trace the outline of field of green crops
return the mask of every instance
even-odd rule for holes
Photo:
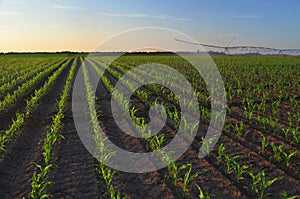
[[[84,54],[21,54],[17,55],[0,55],[0,198],[120,198],[257,198],[300,198],[300,57],[269,56],[218,56],[212,57],[218,68],[225,85],[227,104],[227,113],[222,133],[212,151],[202,159],[198,157],[200,147],[209,144],[204,138],[211,120],[211,97],[201,76],[194,68],[177,56],[171,55],[123,55],[109,65],[110,57],[88,56]],[[146,127],[149,122],[149,112],[151,105],[160,104],[164,108],[166,121],[159,134],[142,139],[131,136],[121,130],[114,121],[110,105],[112,93],[117,82],[126,73],[132,81],[143,82],[143,76],[170,81],[173,77],[153,71],[136,70],[131,73],[127,73],[138,65],[157,63],[168,65],[184,76],[190,82],[198,101],[198,106],[189,105],[190,101],[184,101],[191,115],[200,110],[199,126],[194,141],[185,153],[175,162],[171,161],[168,153],[162,154],[162,160],[167,162],[168,166],[159,170],[140,174],[123,172],[106,166],[105,161],[114,158],[114,154],[107,152],[104,139],[99,135],[98,125],[100,125],[109,140],[125,150],[140,153],[155,151],[165,146],[175,137],[181,124],[187,132],[195,126],[187,122],[181,114],[180,104],[175,94],[167,88],[158,84],[147,84],[134,91],[129,80],[121,83],[123,87],[133,93],[130,102],[126,101],[123,93],[116,93],[115,103],[124,111],[129,110],[129,114],[138,131],[145,135],[149,134]],[[85,130],[92,136],[98,151],[103,156],[100,162],[90,154],[82,143],[75,126],[72,109],[72,93],[76,76],[81,76],[83,80],[83,95],[87,103],[87,109],[84,114],[88,115],[91,128]],[[100,79],[96,88],[92,86],[91,79]],[[182,82],[177,82],[176,88],[184,90]]]

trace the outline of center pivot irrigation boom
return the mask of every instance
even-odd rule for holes
[[[175,41],[186,43],[194,45],[197,45],[210,48],[217,50],[222,50],[226,53],[224,54],[230,55],[233,50],[236,54],[251,53],[271,54],[286,55],[300,55],[300,49],[280,49],[267,47],[253,46],[228,46],[234,41],[235,37],[233,37],[231,41],[226,45],[223,45],[223,43],[218,40],[220,43],[224,46],[213,45],[200,43],[187,41],[180,39],[175,38]]]

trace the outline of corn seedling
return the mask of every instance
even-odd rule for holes
[[[53,184],[49,181],[48,180],[48,174],[52,166],[51,164],[46,166],[47,167],[43,167],[39,165],[34,163],[38,169],[40,171],[34,173],[31,179],[31,185],[32,189],[29,195],[30,198],[35,199],[45,198],[49,198],[52,196],[48,195],[50,194],[44,193],[46,188],[50,185]]]
[[[260,140],[261,142],[261,153],[264,153],[265,149],[268,145],[268,143],[265,136],[263,135],[262,135]]]
[[[266,196],[270,194],[266,194],[266,189],[272,185],[275,182],[281,179],[279,177],[269,180],[266,179],[265,173],[266,172],[262,171],[255,175],[253,172],[249,172],[249,174],[252,179],[251,191],[255,194],[256,194],[259,199],[263,199]]]
[[[279,147],[278,147],[273,143],[271,143],[270,146],[271,146],[274,153],[274,156],[275,160],[279,161],[280,160],[280,156]]]
[[[159,134],[161,135],[157,135],[153,137],[150,141],[151,146],[152,150],[157,150],[161,149],[164,141],[164,134]]]
[[[282,144],[284,145],[280,145],[278,148],[279,153],[281,158],[284,160],[286,168],[287,167],[290,165],[290,161],[293,156],[300,152],[300,150],[296,150],[292,151],[289,153],[288,153],[282,148],[286,145]]]
[[[284,134],[286,139],[288,139],[290,131],[291,131],[291,128],[289,127],[285,128],[282,128],[281,130],[283,134]]]
[[[185,164],[181,166],[179,170],[183,170],[187,168],[188,168],[188,170],[185,174],[183,180],[183,191],[184,195],[186,194],[186,190],[187,186],[193,179],[197,177],[204,172],[196,172],[192,175],[191,176],[192,168],[192,164]]]
[[[300,198],[300,195],[288,196],[286,192],[284,191],[281,196],[283,196],[280,198],[285,199],[296,199]]]
[[[235,165],[237,164],[235,160],[237,160],[235,159],[242,157],[239,155],[237,155],[231,158],[226,154],[225,153],[224,157],[226,164],[226,173],[228,174],[232,173],[235,169]]]
[[[235,168],[235,177],[237,181],[244,179],[242,176],[243,174],[248,172],[248,170],[246,170],[250,167],[247,165],[240,165],[236,162],[234,160],[233,164],[235,165],[234,170]]]
[[[168,167],[168,176],[165,176],[166,179],[170,178],[169,177],[170,175],[173,179],[173,182],[175,186],[177,186],[178,178],[178,176],[180,169],[175,161],[173,162],[171,162]]]
[[[244,129],[244,125],[242,121],[238,124],[235,125],[237,126],[235,126],[238,138],[240,138],[242,135]]]
[[[300,139],[299,127],[294,128],[291,132],[293,137],[293,142],[297,144],[299,143]]]
[[[204,192],[199,185],[196,184],[195,186],[196,186],[199,192],[199,196],[198,194],[199,199],[210,199],[211,198],[208,193]]]
[[[218,150],[217,164],[219,164],[224,156],[224,152],[226,148],[223,144],[224,143],[221,143],[218,149]]]

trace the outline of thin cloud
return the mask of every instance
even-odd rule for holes
[[[14,16],[22,15],[22,13],[18,12],[10,12],[4,11],[0,11],[0,15]]]
[[[256,15],[241,15],[239,16],[234,16],[234,18],[239,18],[246,19],[257,20],[261,19],[261,17]]]
[[[156,19],[165,20],[169,19],[179,21],[187,21],[191,19],[186,18],[179,18],[166,16],[160,15],[156,15],[140,14],[126,14],[110,13],[101,13],[101,15],[113,17],[117,17],[134,18],[145,18]]]
[[[24,2],[22,2],[18,0],[7,0],[3,2],[7,3],[12,4],[24,5]]]
[[[139,14],[124,14],[108,13],[100,13],[105,16],[118,17],[134,18],[150,18],[161,19],[163,20],[168,19],[164,16],[153,15]]]
[[[53,5],[54,8],[62,10],[83,10],[86,8],[80,7],[69,6],[57,5]]]
[[[170,18],[177,21],[190,21],[190,19],[188,18]]]
[[[9,1],[4,1],[11,4],[15,4],[24,5],[25,2],[16,0],[7,0]]]

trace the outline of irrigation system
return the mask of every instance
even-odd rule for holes
[[[234,41],[235,37],[233,37],[231,41],[226,45],[224,45],[218,40],[222,45],[223,46],[217,45],[213,45],[201,43],[191,42],[175,38],[175,41],[180,42],[187,43],[193,45],[198,45],[203,47],[207,49],[205,50],[216,52],[223,52],[228,55],[239,54],[251,54],[272,55],[300,55],[300,49],[281,49],[268,47],[256,46],[246,46],[240,45],[234,46],[230,46],[230,44]]]

